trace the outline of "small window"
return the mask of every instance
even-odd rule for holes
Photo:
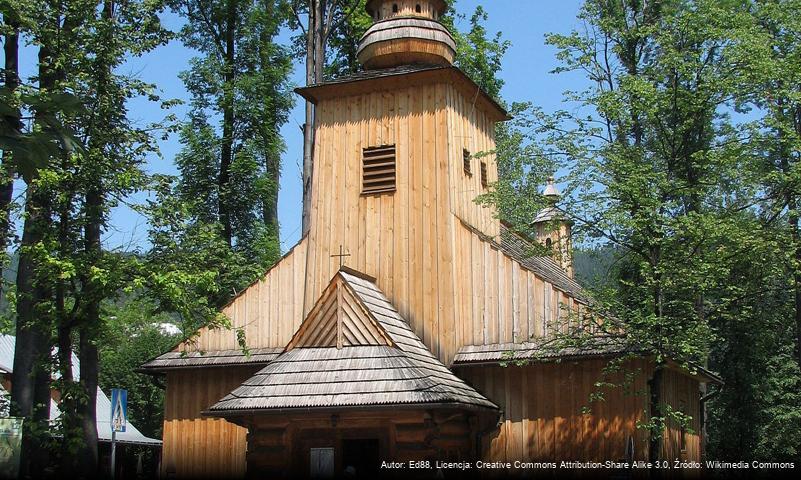
[[[415,9],[416,13],[421,13],[422,9],[421,10],[421,6],[420,4],[416,4]]]
[[[363,150],[363,194],[374,194],[390,192],[394,191],[396,186],[396,150],[394,145],[367,148]]]
[[[482,187],[486,188],[488,185],[488,178],[487,167],[486,162],[482,161],[480,165],[480,175],[481,183]]]
[[[398,6],[397,4],[393,4],[392,8],[392,12],[395,13],[399,12],[398,11]]]
[[[463,149],[463,167],[464,171],[468,176],[472,176],[471,162],[471,158],[470,153],[467,149]]]
[[[545,246],[550,249],[552,246],[552,240],[551,238],[547,238],[545,242]]]

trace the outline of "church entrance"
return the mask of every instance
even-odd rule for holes
[[[296,440],[293,446],[293,471],[312,479],[325,479],[358,478],[371,479],[380,477],[380,462],[389,457],[389,438],[387,429],[358,429],[339,428],[321,429],[313,428],[296,431]]]
[[[494,414],[479,416],[475,413],[451,409],[411,409],[405,408],[368,410],[366,406],[364,411],[355,410],[335,412],[325,411],[285,415],[261,415],[239,418],[248,429],[247,446],[247,477],[252,479],[281,478],[350,479],[402,478],[410,472],[404,469],[381,468],[383,463],[444,460],[464,460],[474,458],[477,432],[496,422],[497,418]],[[435,475],[434,470],[414,472],[416,478]]]
[[[378,477],[380,471],[379,466],[381,461],[380,454],[380,443],[378,439],[368,438],[363,439],[343,439],[342,444],[342,463],[346,474],[354,471],[357,478],[374,478]]]

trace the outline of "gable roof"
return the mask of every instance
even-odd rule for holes
[[[430,352],[373,281],[354,271],[344,268],[336,274],[316,305],[327,305],[332,290],[349,295],[366,316],[350,319],[355,322],[369,322],[380,329],[382,335],[366,342],[338,346],[304,346],[304,341],[320,337],[312,335],[311,323],[304,329],[306,322],[318,322],[319,315],[308,315],[298,333],[287,346],[286,351],[209,409],[205,414],[217,416],[235,416],[254,411],[278,411],[297,408],[338,408],[369,405],[382,406],[455,406],[461,408],[498,409],[496,405],[456,376]],[[316,323],[330,327],[330,323]],[[335,307],[325,307],[326,312]]]
[[[335,275],[292,338],[285,349],[287,351],[297,347],[332,347],[378,345],[395,346],[393,340],[389,337],[381,326],[372,316],[345,279],[344,275]]]

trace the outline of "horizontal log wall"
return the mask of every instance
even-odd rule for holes
[[[248,478],[264,478],[268,476],[286,477],[304,475],[310,447],[332,447],[338,450],[337,455],[341,454],[341,441],[348,438],[379,439],[381,446],[380,458],[385,461],[456,460],[471,458],[475,434],[467,414],[453,411],[437,411],[409,410],[393,412],[378,409],[370,412],[367,408],[362,412],[350,412],[333,415],[312,413],[299,416],[267,415],[252,417],[247,420],[249,425],[247,461]]]

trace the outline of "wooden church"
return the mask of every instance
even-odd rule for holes
[[[474,154],[494,150],[494,125],[509,118],[504,110],[453,64],[456,45],[438,19],[447,8],[444,0],[372,0],[366,5],[375,22],[361,40],[359,55],[363,72],[296,90],[317,107],[310,231],[273,267],[222,310],[246,336],[248,355],[238,348],[235,331],[202,329],[191,340],[142,366],[145,371],[165,376],[166,392],[161,473],[166,478],[225,477],[375,477],[381,461],[520,461],[648,459],[648,434],[636,424],[648,419],[651,361],[646,357],[628,362],[637,377],[628,392],[616,388],[588,412],[584,409],[608,359],[626,352],[610,347],[547,353],[544,361],[540,345],[564,317],[585,311],[589,301],[571,274],[568,225],[546,210],[538,217],[539,241],[553,245],[555,257],[531,257],[529,241],[513,234],[496,219],[492,209],[473,202],[498,178],[494,157]],[[712,377],[673,369],[664,372],[661,399],[693,416],[691,428],[669,427],[660,446],[660,458],[699,460],[702,447],[700,388]],[[510,353],[516,359],[532,357],[538,361],[509,363]],[[546,194],[559,195],[552,184]]]

